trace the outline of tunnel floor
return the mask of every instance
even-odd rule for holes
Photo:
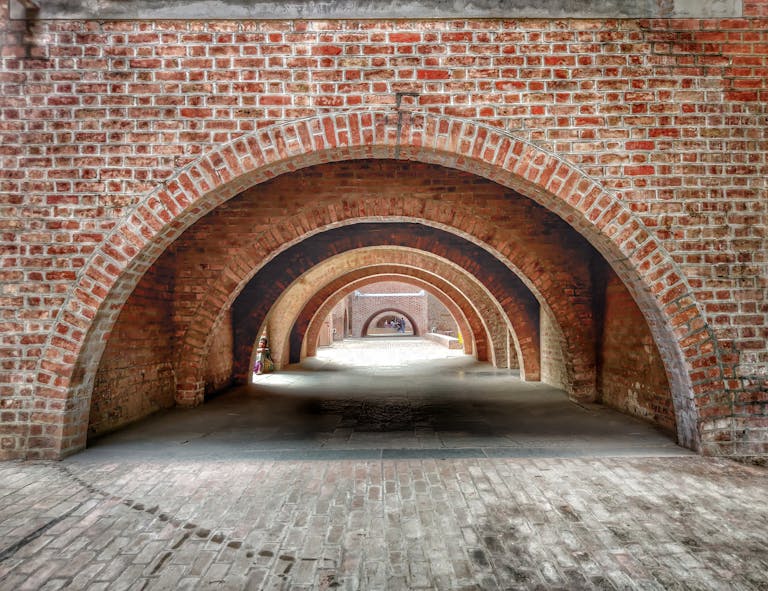
[[[422,360],[411,350],[417,342],[399,341],[366,368],[360,342],[328,351],[304,366],[259,377],[254,385],[229,391],[198,408],[162,413],[93,443],[89,449],[58,462],[0,462],[0,589],[169,590],[494,590],[498,589],[619,590],[763,590],[768,588],[768,469],[694,455],[646,424],[596,405],[576,405],[554,388],[516,381],[514,374],[434,349]]]
[[[518,371],[497,369],[454,350],[420,338],[408,337],[350,339],[319,351],[318,356],[288,370],[254,377],[255,384],[231,389],[193,410],[175,409],[150,418],[92,443],[85,457],[120,449],[121,453],[170,457],[213,457],[225,450],[239,458],[352,458],[539,457],[569,457],[599,455],[688,455],[689,451],[677,446],[669,435],[650,424],[597,404],[575,404],[560,390],[543,384],[521,382]]]

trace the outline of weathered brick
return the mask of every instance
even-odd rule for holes
[[[2,219],[15,222],[0,251],[4,294],[70,294],[47,302],[52,316],[65,300],[100,327],[86,333],[107,339],[109,324],[136,282],[137,257],[155,258],[176,236],[175,229],[256,182],[328,159],[401,156],[451,165],[514,187],[557,212],[592,241],[635,267],[619,275],[625,281],[659,293],[659,310],[688,297],[697,303],[684,315],[665,318],[688,331],[708,326],[731,331],[701,345],[725,352],[717,365],[732,376],[762,375],[766,348],[766,309],[762,301],[765,240],[757,231],[765,222],[766,119],[761,108],[768,96],[764,1],[745,0],[743,19],[559,22],[543,20],[307,22],[114,22],[48,21],[35,23],[35,34],[50,41],[43,47],[24,47],[19,22],[2,55],[0,144],[6,147],[2,177],[8,181]],[[297,140],[273,135],[250,144],[252,153],[228,154],[224,168],[201,163],[235,138],[291,119],[319,117],[326,112],[340,115],[323,136],[315,129]],[[178,192],[160,198],[169,210],[142,216],[142,224],[124,224],[133,207],[166,181],[170,186],[183,167],[190,167]],[[616,198],[609,204],[571,181],[561,187],[554,162],[567,164],[574,177],[591,177]],[[486,125],[515,132],[516,145],[497,154],[480,138]],[[656,284],[657,254],[678,266],[677,285]],[[462,229],[484,242],[486,227],[469,222],[477,213],[469,206],[454,217]],[[434,117],[431,130],[420,136],[408,116],[394,112],[397,104],[415,115]],[[375,203],[360,216],[402,215],[406,207]],[[619,202],[649,231],[645,234],[614,218]],[[557,157],[548,163],[520,153],[525,141]],[[378,109],[390,115],[368,120],[348,116],[349,108]],[[297,238],[313,225],[269,237],[270,244]],[[5,301],[2,318],[22,320],[21,307]],[[95,252],[117,262],[93,275]],[[74,355],[86,354],[80,337],[61,344]],[[339,213],[307,212],[323,223],[335,223]],[[442,117],[464,118],[468,135]],[[454,220],[443,211],[433,215],[438,224]],[[753,387],[745,376],[734,395]],[[697,353],[683,340],[668,345]],[[39,252],[12,252],[20,246],[42,248]],[[51,59],[26,59],[43,50]],[[396,92],[414,92],[417,98],[398,97]],[[416,219],[425,213],[410,203]],[[55,226],[47,218],[68,219]]]

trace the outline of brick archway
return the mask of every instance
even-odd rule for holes
[[[417,267],[422,266],[434,275],[441,275],[472,296],[477,311],[490,322],[500,311],[507,315],[509,324],[517,326],[515,343],[525,349],[525,357],[530,360],[530,379],[539,374],[539,363],[532,360],[538,353],[538,302],[528,288],[503,264],[482,248],[450,233],[421,224],[389,222],[385,224],[373,222],[363,223],[351,222],[307,238],[295,247],[286,249],[263,266],[240,292],[233,306],[244,319],[238,326],[235,334],[237,375],[245,377],[249,367],[245,361],[274,302],[286,296],[286,288],[312,269],[327,265],[332,275],[333,264],[323,262],[342,254],[365,249],[355,264],[361,266],[380,260],[382,249],[399,250],[403,255],[389,254],[389,258]],[[588,340],[582,333],[586,328],[566,320],[585,313],[584,306],[570,301],[564,293],[560,298],[557,322],[564,325],[564,334],[573,344]],[[208,341],[188,342],[180,350],[187,363],[189,382],[195,384],[202,379],[200,369],[209,346]],[[507,335],[505,331],[477,331],[477,336],[489,332],[489,342],[479,337],[476,343],[480,353],[488,348],[498,366],[506,366]],[[567,371],[574,375],[574,365],[588,363],[593,350],[575,347],[576,353],[568,356],[565,362]],[[207,334],[214,332],[205,323],[197,322],[194,330]],[[242,251],[234,250],[230,255],[235,261],[243,258]],[[476,277],[481,272],[492,275],[484,283]],[[198,403],[196,400],[177,399],[180,404]],[[319,291],[315,300],[322,300],[327,296]],[[280,350],[280,333],[273,343]]]
[[[441,264],[436,258],[425,253],[405,252],[395,249],[376,248],[362,252],[358,250],[328,259],[304,275],[298,285],[290,285],[266,315],[274,359],[283,363],[297,363],[305,356],[312,356],[323,320],[341,299],[355,289],[382,280],[402,281],[430,292],[449,309],[467,336],[466,353],[474,354],[482,361],[488,360],[487,344],[489,340],[483,315],[489,312],[477,310],[464,291],[470,284],[461,282],[462,276],[446,262]],[[354,260],[359,267],[347,273],[339,270],[347,265],[347,260]],[[451,275],[452,271],[459,278],[450,283],[441,273]],[[251,332],[250,339],[255,347],[256,333]],[[234,367],[240,366],[236,358]],[[241,377],[236,369],[236,378]],[[499,312],[494,319],[501,318]]]
[[[55,326],[42,349],[35,382],[37,419],[47,436],[28,444],[30,457],[58,457],[84,447],[90,396],[96,367],[110,329],[125,300],[143,273],[184,229],[240,191],[281,174],[323,162],[365,158],[382,158],[433,163],[479,175],[523,194],[564,219],[602,253],[631,292],[647,320],[665,364],[676,409],[679,443],[698,448],[702,430],[714,439],[718,431],[729,432],[732,426],[716,427],[719,422],[731,420],[720,351],[682,273],[661,244],[623,202],[572,165],[541,148],[499,130],[473,121],[431,114],[363,111],[320,115],[307,119],[280,123],[242,137],[211,152],[147,195],[113,230],[85,264],[58,315]],[[414,200],[405,199],[392,210],[384,202],[373,215],[393,215],[409,219],[430,219],[487,245],[491,237],[465,220],[455,220],[449,212],[422,210]],[[302,238],[299,224],[295,228],[282,227],[262,240],[263,252],[274,252]],[[338,222],[344,211],[323,211],[305,234]],[[503,260],[514,260],[516,253],[498,241],[497,252]],[[243,261],[256,269],[260,261]]]
[[[362,325],[361,336],[365,338],[369,336],[368,331],[370,327],[370,323],[375,319],[385,313],[392,313],[398,316],[404,317],[410,324],[413,327],[414,335],[418,336],[422,334],[423,330],[418,324],[412,316],[412,315],[400,308],[390,307],[383,308],[366,318]]]
[[[312,319],[316,316],[317,310],[328,306],[329,298],[333,299],[332,308],[341,296],[335,297],[349,285],[363,281],[371,275],[395,274],[423,282],[420,287],[429,286],[443,294],[443,303],[448,307],[455,306],[471,327],[479,360],[488,359],[488,344],[490,340],[483,318],[497,319],[500,315],[485,292],[460,268],[432,254],[404,248],[379,246],[353,249],[325,259],[308,270],[283,290],[273,304],[268,301],[261,309],[249,313],[237,330],[245,336],[236,340],[234,367],[235,379],[246,379],[250,366],[245,363],[246,358],[254,353],[257,338],[265,323],[271,339],[272,351],[276,361],[295,363],[300,361],[304,336]],[[475,300],[473,305],[466,293],[471,292]],[[352,263],[355,270],[348,270]]]
[[[523,315],[514,315],[522,309],[514,301],[502,310],[496,310],[493,298],[482,293],[474,292],[472,301],[466,300],[464,294],[446,282],[431,278],[427,284],[444,290],[449,299],[443,302],[450,311],[456,305],[456,312],[466,316],[466,323],[459,322],[460,330],[465,337],[464,342],[465,353],[474,354],[479,361],[491,361],[496,367],[511,367],[521,370],[521,378],[526,381],[540,381],[540,347],[538,329]],[[351,273],[317,292],[304,308],[297,318],[291,333],[291,358],[298,361],[300,355],[313,356],[316,352],[316,345],[323,320],[340,300],[348,294],[358,283],[352,283],[330,294],[333,289],[349,280],[359,273]],[[421,277],[421,270],[388,264],[370,268],[375,272],[396,270],[400,277]],[[512,336],[515,351],[505,352],[508,331]],[[370,281],[358,280],[362,286]]]
[[[202,401],[203,381],[200,362],[210,347],[208,337],[215,332],[215,322],[222,321],[230,305],[227,295],[233,291],[232,283],[248,281],[233,304],[239,309],[242,301],[254,300],[253,308],[245,314],[249,320],[238,329],[249,334],[248,349],[252,344],[252,336],[275,298],[310,265],[319,263],[331,254],[367,246],[398,246],[435,254],[452,262],[476,277],[482,276],[485,289],[510,312],[516,308],[520,323],[527,318],[533,323],[537,317],[539,304],[553,319],[565,357],[566,379],[563,386],[573,398],[592,401],[595,391],[594,329],[588,297],[591,279],[585,261],[577,258],[565,266],[569,252],[558,248],[559,260],[552,258],[551,254],[502,232],[490,218],[487,226],[504,238],[504,245],[519,250],[527,246],[526,252],[515,255],[517,263],[535,277],[535,285],[541,287],[541,295],[537,298],[530,287],[501,260],[482,247],[464,237],[423,222],[417,223],[388,218],[385,224],[369,218],[362,219],[351,213],[351,217],[304,239],[276,255],[249,279],[246,273],[237,279],[230,269],[250,273],[243,261],[260,260],[263,254],[257,238],[240,241],[241,245],[229,247],[216,258],[216,268],[224,270],[218,276],[206,276],[205,285],[218,285],[218,290],[208,290],[194,315],[190,315],[189,329],[178,347],[180,364],[178,379],[177,400],[180,404],[196,404]],[[377,203],[375,198],[345,199],[344,206],[352,212],[366,211]],[[444,195],[440,203],[460,207],[461,198]],[[497,349],[506,349],[506,336],[497,345]],[[395,206],[402,197],[394,196],[388,203]],[[558,247],[565,237],[557,234]],[[475,216],[469,222],[475,224],[481,217]],[[289,212],[289,216],[301,218],[297,213]],[[313,197],[311,205],[316,206],[319,202]],[[334,193],[332,204],[339,201]],[[211,310],[220,310],[218,317]],[[561,230],[567,227],[560,221]]]
[[[291,352],[292,358],[310,357],[316,355],[318,338],[323,321],[334,307],[345,297],[354,290],[378,281],[401,281],[429,291],[449,310],[465,338],[464,347],[465,354],[475,354],[479,360],[487,360],[488,355],[484,345],[488,337],[481,334],[485,329],[480,316],[476,314],[466,317],[465,311],[470,311],[465,302],[457,303],[451,299],[434,284],[420,278],[419,269],[398,268],[394,265],[382,265],[368,269],[372,274],[359,279],[353,279],[348,276],[343,278],[346,285],[331,295],[318,306],[314,299],[307,304],[297,319],[291,331]],[[476,340],[481,344],[482,350],[478,351]]]
[[[243,350],[238,346],[235,355],[235,377],[245,381],[250,366],[247,360],[261,331],[265,318],[272,319],[267,322],[274,356],[299,362],[305,333],[320,307],[327,308],[332,297],[331,307],[339,300],[334,296],[348,283],[370,275],[396,272],[401,275],[420,278],[447,295],[448,300],[457,302],[472,327],[471,332],[464,328],[463,335],[474,335],[475,352],[479,360],[491,359],[498,366],[507,367],[507,333],[512,332],[516,357],[520,363],[522,378],[529,380],[540,380],[538,313],[510,292],[493,294],[466,270],[434,254],[403,247],[379,246],[350,250],[322,260],[282,291],[274,304],[248,316],[238,330],[244,333]],[[288,338],[286,319],[295,319]],[[268,283],[283,283],[283,279],[273,277]],[[258,288],[262,300],[268,299],[264,290]],[[291,354],[285,351],[289,338]],[[531,303],[536,305],[536,301],[531,297]],[[503,306],[498,299],[506,301]]]

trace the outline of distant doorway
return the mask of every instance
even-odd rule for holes
[[[367,330],[364,336],[412,336],[414,332],[413,324],[405,317],[401,315],[397,315],[389,312],[385,312],[372,320],[367,326]]]

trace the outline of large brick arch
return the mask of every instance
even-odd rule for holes
[[[58,457],[84,447],[90,397],[95,371],[110,329],[123,303],[143,273],[181,232],[205,214],[244,189],[284,173],[323,162],[363,158],[401,159],[432,163],[473,173],[520,192],[563,218],[605,256],[634,297],[646,318],[666,366],[676,410],[680,444],[698,448],[700,431],[707,430],[712,438],[732,430],[729,396],[724,384],[724,360],[684,275],[662,245],[623,202],[571,164],[533,144],[481,123],[441,115],[361,111],[320,115],[276,124],[222,145],[153,190],[123,218],[85,264],[72,287],[41,352],[36,374],[37,420],[49,435],[32,446],[29,456]],[[405,199],[394,208],[382,202],[372,215],[396,215],[411,219],[432,219],[487,244],[493,244],[503,260],[515,260],[515,251],[466,220],[457,220],[448,212],[424,211],[416,201]],[[301,237],[296,229],[282,228],[263,239],[263,252],[273,252]],[[337,222],[339,212],[325,211],[305,233]],[[258,268],[262,260],[245,260],[243,264]],[[726,419],[727,426],[716,427]]]
[[[244,287],[232,307],[238,320],[235,338],[236,374],[245,375],[248,370],[245,364],[265,319],[274,302],[284,294],[286,289],[314,266],[319,265],[331,256],[363,249],[372,249],[355,262],[360,266],[376,258],[378,249],[389,246],[408,250],[405,258],[412,267],[422,263],[435,274],[442,273],[468,294],[487,323],[498,315],[498,308],[505,313],[509,321],[495,321],[505,329],[487,331],[491,340],[487,344],[478,336],[476,344],[481,351],[486,347],[493,347],[494,361],[506,367],[507,324],[517,326],[519,334],[517,341],[538,352],[538,302],[524,284],[503,263],[475,244],[439,229],[412,223],[378,223],[370,222],[340,226],[312,236],[275,256]],[[589,336],[583,333],[591,328],[568,320],[583,317],[587,312],[582,304],[558,301],[570,298],[570,294],[558,293],[551,296],[558,304],[556,308],[561,315],[556,320],[566,342],[573,344],[589,342]],[[189,372],[186,383],[201,384],[203,363],[207,350],[208,341],[192,342],[180,348],[186,365],[181,371]],[[570,376],[575,374],[574,366],[587,363],[593,354],[593,348],[573,345],[566,359],[566,368]],[[452,269],[443,264],[434,267],[419,251],[451,263]],[[568,384],[569,394],[578,395],[578,384],[575,380]],[[199,319],[195,330],[212,330]],[[202,400],[180,398],[179,404],[198,403]],[[539,367],[531,360],[530,367]],[[526,352],[529,358],[535,354]]]

